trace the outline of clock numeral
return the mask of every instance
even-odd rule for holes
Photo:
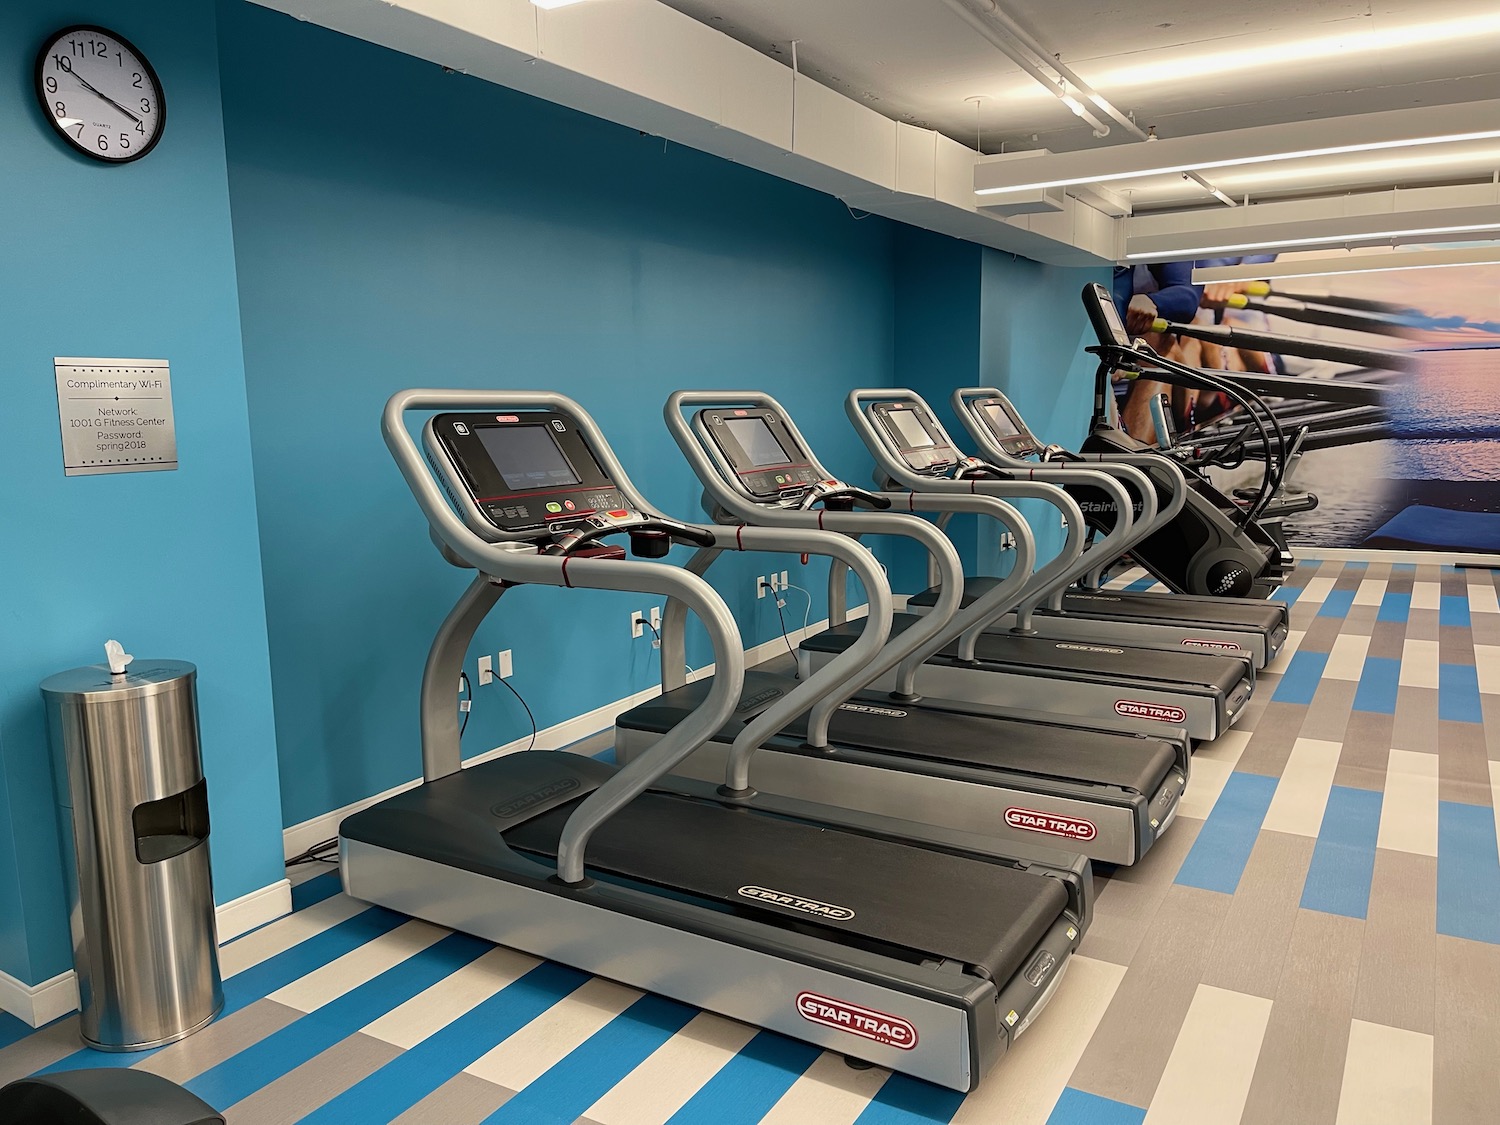
[[[146,113],[151,113],[151,106],[148,99],[143,98],[141,101],[141,112]]]
[[[56,93],[58,89],[58,84],[55,78],[48,76],[45,80],[45,86],[48,93]]]
[[[57,117],[62,118],[66,116],[66,110],[64,102],[58,100],[54,105],[54,112]]]
[[[84,54],[84,49],[81,43],[75,39],[71,39],[67,42],[73,55],[78,55],[80,56]]]
[[[141,89],[143,77],[141,73],[137,72],[134,72],[132,86],[134,88]]]
[[[144,136],[144,132],[145,132],[143,123],[137,122],[135,129],[137,133]]]
[[[107,58],[108,50],[108,43],[97,40],[90,40],[90,48],[94,56],[99,57]]]
[[[130,141],[127,134],[123,133],[120,136],[120,146],[125,149],[130,149]]]
[[[97,147],[102,151],[107,151],[109,147],[108,139],[102,134],[100,134],[97,139]]]
[[[63,72],[71,73],[72,69],[71,58],[67,56],[54,54],[52,60],[56,69]]]
[[[118,50],[115,52],[117,60],[117,66],[123,68],[123,63],[122,52]]]

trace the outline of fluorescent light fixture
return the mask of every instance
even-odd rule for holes
[[[1467,168],[1481,170],[1500,168],[1500,149],[1489,147],[1482,150],[1468,149],[1452,153],[1426,154],[1419,164],[1405,158],[1377,159],[1331,163],[1318,163],[1285,168],[1251,170],[1241,173],[1228,172],[1216,177],[1216,181],[1228,190],[1239,190],[1251,187],[1335,178],[1346,183],[1351,177],[1370,176],[1410,169],[1426,173],[1442,169]]]
[[[1433,235],[1500,231],[1500,222],[1367,232],[1345,235],[1328,235],[1272,240],[1244,241],[1220,245],[1167,249],[1125,255],[1125,260],[1183,260],[1232,252],[1248,252],[1281,249],[1300,246],[1312,247],[1386,239]]]
[[[1193,284],[1327,276],[1345,274],[1486,265],[1500,265],[1500,243],[1495,245],[1457,248],[1439,248],[1359,254],[1349,253],[1265,263],[1195,268],[1192,274]]]
[[[582,2],[582,0],[531,0],[532,5],[545,10],[551,10],[571,5]]]
[[[1028,191],[1090,183],[1100,183],[1186,172],[1199,171],[1352,153],[1416,147],[1500,138],[1500,129],[1467,133],[1399,139],[1198,162],[1181,163],[1140,170],[1062,178],[1025,184],[979,189],[975,189],[976,196]]]
[[[1084,106],[1074,96],[1067,94],[1060,94],[1059,97],[1063,104],[1069,108],[1075,115],[1081,118],[1085,112]]]
[[[1174,60],[1163,59],[1158,51],[1154,59],[1097,73],[1095,83],[1106,88],[1158,86],[1167,82],[1192,80],[1240,71],[1268,69],[1280,72],[1290,64],[1313,62],[1321,65],[1352,55],[1384,51],[1410,51],[1435,44],[1500,36],[1500,14],[1491,13],[1480,16],[1380,28],[1369,28],[1251,48],[1210,51],[1193,50],[1190,56]],[[1348,21],[1350,26],[1367,21]]]

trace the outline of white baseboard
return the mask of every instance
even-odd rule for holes
[[[1343,549],[1293,545],[1294,555],[1320,560],[1484,566],[1500,568],[1500,555],[1495,554],[1402,550]]]
[[[69,970],[37,985],[29,985],[0,971],[0,1010],[11,1014],[33,1027],[39,1027],[79,1008],[79,997],[75,973]],[[220,944],[292,911],[290,881],[282,880],[216,907],[215,916],[217,937]]]
[[[0,1010],[15,1016],[35,1029],[79,1008],[78,990],[74,972],[69,970],[37,985],[29,985],[0,971]]]
[[[534,749],[557,750],[597,734],[613,725],[618,715],[656,696],[660,689],[653,686],[537,732]],[[421,778],[414,778],[395,787],[287,828],[283,832],[285,858],[291,859],[317,844],[335,837],[344,818],[418,785]],[[785,653],[789,643],[794,650],[801,639],[829,627],[825,618],[806,627],[789,630],[786,640],[780,636],[746,650],[746,664],[752,666]],[[528,735],[464,760],[467,766],[526,749],[532,739]],[[687,678],[691,682],[713,675],[713,664],[693,671]],[[868,607],[860,606],[850,610],[848,616],[854,620],[865,615]]]
[[[291,885],[289,879],[284,879],[216,907],[216,928],[220,945],[292,911]]]

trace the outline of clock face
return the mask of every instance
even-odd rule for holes
[[[71,147],[93,158],[112,163],[123,163],[145,156],[161,137],[166,109],[157,75],[146,59],[126,39],[99,27],[81,25],[64,29],[51,36],[38,55],[35,71],[36,93],[50,123]]]

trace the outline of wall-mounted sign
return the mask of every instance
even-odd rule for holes
[[[178,468],[168,360],[64,358],[54,360],[65,476],[174,469]]]

